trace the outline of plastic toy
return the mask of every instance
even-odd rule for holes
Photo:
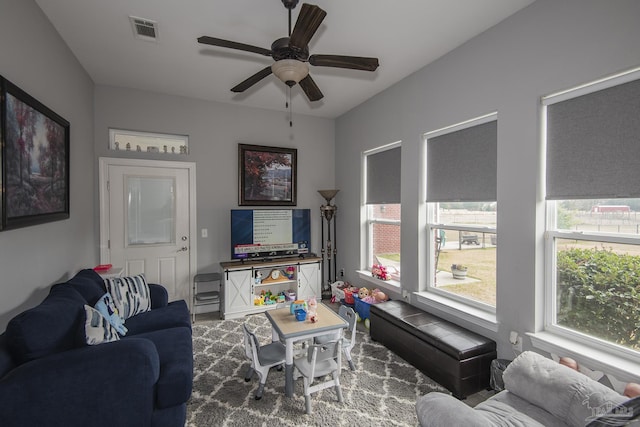
[[[373,277],[382,280],[387,280],[389,279],[389,275],[385,266],[378,264],[374,264],[372,267],[371,272]]]
[[[285,275],[286,275],[288,279],[293,280],[295,276],[295,267],[291,266],[288,266],[285,271]]]
[[[295,314],[295,310],[301,309],[305,311],[306,313],[307,309],[307,305],[306,301],[302,300],[295,300],[291,305],[290,310],[291,314]]]
[[[371,296],[374,298],[376,303],[379,302],[383,302],[388,300],[388,296],[383,292],[378,289],[374,289],[371,293]]]
[[[262,280],[262,275],[261,271],[257,271],[255,275],[255,282],[256,284],[260,284]]]
[[[363,299],[369,296],[370,295],[370,291],[365,287],[361,287],[358,292],[358,297],[361,299]]]
[[[312,297],[308,299],[308,314],[309,320],[313,323],[314,323],[318,320],[317,313],[317,301],[315,296]]]

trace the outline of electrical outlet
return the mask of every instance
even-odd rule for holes
[[[344,277],[344,272],[345,274],[344,268],[341,268],[340,271],[340,277]]]
[[[521,352],[522,352],[523,346],[522,348],[523,341],[522,343],[522,338],[521,336],[517,336],[514,343],[512,343],[512,347],[514,351]]]
[[[203,238],[207,238],[208,236],[208,229],[206,228],[202,228],[201,231],[201,237]]]

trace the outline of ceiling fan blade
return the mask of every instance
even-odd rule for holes
[[[308,75],[298,83],[307,96],[310,101],[317,101],[323,98],[324,96],[310,75]]]
[[[263,69],[237,85],[230,90],[233,92],[242,92],[244,91],[264,78],[268,76],[272,73],[271,66],[268,66]]]
[[[271,56],[272,52],[271,50],[241,43],[226,40],[207,36],[202,36],[197,39],[198,43],[228,48],[256,53],[266,56]]]
[[[307,47],[308,43],[318,29],[326,15],[326,12],[316,5],[305,4],[303,4],[295,25],[290,37],[289,45],[296,48],[303,49]]]
[[[363,57],[332,55],[311,55],[308,60],[311,65],[320,66],[342,68],[369,71],[374,71],[378,68],[379,64],[378,58]]]

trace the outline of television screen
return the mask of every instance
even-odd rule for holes
[[[293,256],[308,254],[310,250],[310,209],[249,209],[237,210],[233,209],[231,213],[231,252],[232,259],[262,258],[274,257]]]

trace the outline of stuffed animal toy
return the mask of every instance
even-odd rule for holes
[[[358,297],[362,300],[369,296],[370,295],[370,291],[365,287],[361,287],[358,292]]]

